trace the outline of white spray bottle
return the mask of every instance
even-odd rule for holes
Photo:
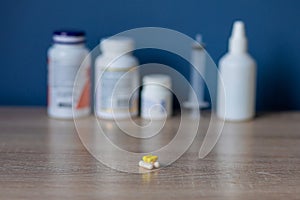
[[[233,26],[232,34],[229,40],[229,52],[223,56],[220,60],[219,64],[220,76],[218,79],[217,109],[217,115],[221,118],[230,121],[241,121],[248,120],[254,117],[255,113],[256,80],[256,64],[253,58],[248,54],[247,49],[247,39],[245,33],[245,29],[243,21],[236,21]],[[223,81],[225,91],[221,89],[221,81]]]

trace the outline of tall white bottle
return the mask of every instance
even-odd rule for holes
[[[218,79],[217,109],[217,115],[221,118],[230,121],[241,121],[248,120],[254,117],[255,113],[256,82],[256,63],[254,59],[248,54],[247,49],[247,39],[245,33],[245,29],[243,21],[236,21],[233,26],[232,34],[229,40],[229,52],[223,56],[220,60],[219,65],[220,75]],[[224,88],[221,85],[223,80]]]

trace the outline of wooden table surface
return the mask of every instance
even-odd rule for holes
[[[196,140],[185,154],[173,164],[155,172],[142,174],[123,173],[110,168],[95,159],[83,146],[76,131],[73,121],[61,121],[48,118],[44,108],[0,108],[0,199],[101,199],[182,199],[280,199],[300,199],[300,112],[265,113],[258,116],[254,121],[239,123],[226,123],[219,141],[210,154],[202,160],[198,158],[201,136],[197,135]],[[162,143],[167,142],[170,138],[164,136],[173,134],[169,131],[159,139]],[[204,127],[209,123],[209,116],[204,116],[201,122]],[[127,148],[134,147],[134,144],[128,143]],[[173,126],[178,126],[174,117]]]

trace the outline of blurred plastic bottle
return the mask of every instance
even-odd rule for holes
[[[91,61],[89,55],[89,51],[85,46],[85,33],[82,31],[75,31],[64,30],[60,31],[55,31],[53,35],[53,44],[48,51],[48,115],[51,117],[63,119],[70,119],[74,117],[83,117],[90,114],[90,69]],[[74,83],[76,78],[76,84]]]
[[[138,60],[131,54],[134,49],[134,42],[132,39],[124,37],[110,37],[112,38],[105,39],[101,41],[100,46],[102,53],[101,55],[97,57],[95,64],[95,98],[96,96],[95,105],[95,113],[97,117],[108,119],[123,119],[133,117],[138,114],[138,97],[139,75],[137,68],[138,64]]]
[[[153,75],[148,75],[143,78],[143,87],[141,95],[141,117],[145,119],[147,119],[160,120],[171,116],[172,114],[172,102],[171,83],[172,85],[171,79],[172,78],[167,75],[161,74],[151,74]]]
[[[229,52],[223,56],[220,60],[219,64],[220,76],[218,80],[217,109],[217,115],[221,118],[230,121],[241,121],[248,120],[254,117],[255,113],[256,82],[256,63],[254,59],[248,54],[247,49],[247,39],[245,33],[245,29],[243,21],[236,21],[233,26],[232,34],[229,40]],[[221,89],[221,81],[223,81],[225,91]]]

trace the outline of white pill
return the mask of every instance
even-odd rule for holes
[[[147,163],[143,161],[140,161],[139,164],[139,166],[150,170],[153,169],[153,164],[151,163]]]
[[[153,163],[155,164],[153,164],[155,168],[159,168],[160,167],[160,163],[157,161],[155,162]]]

